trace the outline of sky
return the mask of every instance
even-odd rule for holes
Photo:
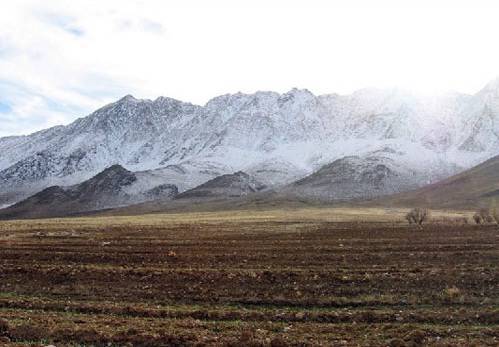
[[[154,99],[159,96],[167,96],[201,105],[219,94],[265,90],[285,92],[294,87],[306,88],[316,94],[336,93],[345,94],[367,87],[388,88],[397,87],[428,94],[456,91],[473,94],[499,75],[499,48],[497,37],[499,30],[499,1],[395,0],[353,0],[347,1],[321,0],[180,0],[147,1],[121,0],[53,0],[39,1],[18,0],[2,2],[0,15],[0,136],[26,134],[55,125],[66,124],[128,94],[141,98]]]

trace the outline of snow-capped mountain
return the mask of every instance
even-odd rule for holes
[[[0,138],[0,205],[12,203],[43,188],[54,185],[69,185],[81,182],[116,163],[132,171],[138,171],[161,184],[175,184],[181,192],[221,175],[244,170],[266,185],[274,188],[288,184],[312,173],[324,165],[345,157],[369,158],[369,162],[386,162],[391,172],[408,184],[396,185],[400,190],[429,183],[470,167],[499,153],[499,78],[474,95],[451,93],[431,98],[396,89],[364,89],[349,95],[332,94],[316,96],[307,90],[294,89],[286,93],[266,92],[228,94],[216,97],[203,106],[199,106],[164,97],[153,100],[139,100],[129,95],[65,126],[58,126],[26,136]]]
[[[88,180],[75,185],[66,187],[56,186],[49,187],[7,208],[0,210],[0,218],[8,219],[15,218],[27,218],[54,217],[87,212],[156,200],[171,200],[178,194],[177,186],[170,184],[163,184],[151,187],[152,181],[145,180],[138,174],[129,171],[118,165],[113,165]]]

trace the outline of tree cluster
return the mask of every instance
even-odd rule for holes
[[[494,223],[494,222],[499,224],[499,212],[496,208],[492,209],[483,208],[476,212],[473,216],[473,220],[474,220],[476,224],[487,224]]]

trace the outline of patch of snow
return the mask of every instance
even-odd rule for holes
[[[119,164],[131,171],[138,171],[141,178],[129,189],[138,191],[150,185],[142,182],[149,180],[152,184],[172,183],[182,192],[221,174],[247,170],[268,184],[278,186],[309,174],[322,166],[342,157],[355,155],[361,157],[376,156],[397,164],[396,170],[417,184],[442,178],[472,166],[499,153],[499,83],[491,83],[475,95],[452,93],[436,96],[419,95],[398,89],[364,89],[349,95],[335,94],[316,96],[306,89],[295,89],[283,94],[272,92],[240,93],[223,95],[212,99],[202,107],[162,96],[154,100],[138,99],[127,96],[65,126],[55,127],[26,136],[0,138],[0,192],[35,191],[50,185],[71,185],[89,178],[113,164]]]

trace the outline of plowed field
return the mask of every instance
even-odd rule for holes
[[[288,211],[280,214],[250,213],[188,215],[175,217],[143,216],[139,219],[106,217],[39,221],[0,222],[0,344],[10,345],[181,346],[420,346],[499,346],[499,232],[497,226],[430,224],[422,230],[405,226],[400,218],[366,218],[366,222],[331,217],[326,210],[318,214]]]

